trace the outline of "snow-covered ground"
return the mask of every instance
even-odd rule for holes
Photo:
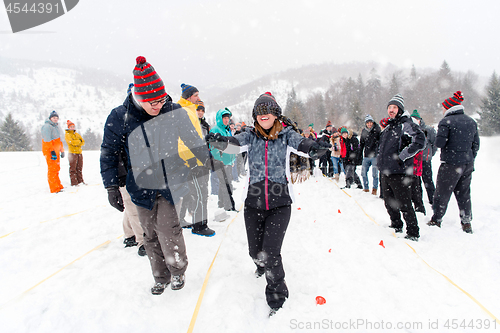
[[[253,276],[255,267],[248,255],[242,210],[224,222],[208,222],[217,234],[209,239],[184,232],[189,260],[185,287],[179,291],[168,290],[159,297],[149,293],[153,282],[148,259],[137,255],[137,248],[123,248],[122,213],[109,206],[99,173],[99,151],[84,151],[84,179],[88,186],[70,187],[67,158],[62,160],[61,178],[66,191],[58,194],[49,194],[46,178],[46,164],[41,152],[0,153],[0,332],[243,332],[407,331],[412,332],[482,331],[500,330],[500,324],[492,321],[500,316],[500,224],[500,201],[495,180],[500,171],[500,137],[482,138],[472,183],[473,219],[473,236],[461,231],[456,200],[452,198],[441,229],[426,226],[432,209],[425,199],[428,216],[417,213],[421,236],[419,242],[407,241],[388,228],[389,218],[381,199],[357,189],[342,190],[331,180],[318,176],[294,187],[296,200],[282,253],[290,295],[282,310],[269,319],[264,293],[265,279]],[[239,199],[244,185],[239,181],[235,197]],[[439,162],[439,151],[433,162],[436,177]],[[316,296],[322,296],[327,302],[322,305],[316,305]],[[212,216],[217,203],[213,195],[210,200]]]

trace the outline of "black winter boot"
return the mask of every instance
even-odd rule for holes
[[[125,244],[125,248],[130,247],[136,246],[139,244],[136,241],[135,235],[128,238],[125,238],[123,243]]]
[[[198,235],[203,236],[210,237],[215,235],[215,231],[207,227],[207,220],[203,220],[205,221],[199,222],[194,224],[192,228],[192,233]]]
[[[138,255],[141,256],[145,256],[147,255],[144,245],[141,245],[138,250]]]
[[[471,227],[471,223],[469,222],[465,222],[467,223],[461,223],[462,227],[462,230],[467,233],[472,234],[473,234],[472,228]]]

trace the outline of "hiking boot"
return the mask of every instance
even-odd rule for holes
[[[401,226],[397,226],[392,223],[391,224],[389,227],[389,228],[393,228],[395,233],[402,233],[402,224]]]
[[[403,238],[413,241],[418,242],[419,236],[415,236],[407,235]]]
[[[161,295],[170,282],[165,282],[167,283],[155,283],[155,284],[151,289],[151,293],[154,295]]]
[[[222,222],[226,220],[230,216],[226,213],[227,212],[223,210],[216,213],[214,217],[214,221],[218,222]]]
[[[426,216],[426,212],[425,207],[421,206],[423,207],[417,207],[415,208],[415,212],[421,213],[425,214],[423,215]]]
[[[202,236],[210,237],[215,235],[215,231],[211,229],[207,226],[207,221],[205,220],[201,222],[199,222],[194,224],[192,228],[192,234],[194,234]]]
[[[264,275],[265,271],[264,267],[258,267],[255,272],[256,279],[257,278],[259,278]]]
[[[363,189],[363,192],[369,192],[369,189]]]
[[[441,227],[441,222],[435,221],[434,221],[431,219],[427,224],[427,225],[432,226],[436,226]]]
[[[130,247],[136,246],[139,244],[136,241],[135,235],[128,238],[125,238],[123,242],[125,244],[125,248]]]
[[[184,219],[180,219],[179,222],[181,227],[187,229],[189,229],[193,227],[193,224],[188,222]]]
[[[465,222],[467,223],[461,223],[462,227],[462,230],[467,233],[472,234],[473,234],[472,228],[471,227],[471,223],[469,222]]]
[[[373,188],[375,189],[372,189],[372,195],[375,195],[376,197],[377,193],[377,189]]]
[[[144,245],[141,245],[138,250],[138,255],[141,256],[145,256],[147,255]]]
[[[333,177],[336,182],[340,181],[339,180],[339,174],[334,174],[334,176]]]
[[[180,274],[182,275],[178,275],[172,276],[171,281],[171,289],[174,290],[179,290],[183,288],[185,283],[185,279],[184,274]]]

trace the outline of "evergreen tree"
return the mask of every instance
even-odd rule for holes
[[[99,150],[102,142],[102,136],[100,135],[96,135],[89,127],[82,136],[85,141],[85,145],[81,149],[88,150]]]
[[[486,97],[482,99],[481,111],[478,112],[480,116],[479,124],[480,126],[480,130],[483,135],[496,135],[500,134],[500,81],[498,76],[495,71],[490,79],[488,86],[486,88]]]
[[[439,90],[440,93],[447,93],[450,89],[453,90],[452,87],[454,84],[453,76],[452,76],[450,67],[446,61],[443,61],[443,62],[438,73],[437,80],[437,86]]]
[[[302,103],[298,98],[293,87],[292,90],[289,94],[287,100],[286,109],[285,107],[284,115],[297,123],[299,128],[304,128],[306,125],[303,117],[303,113],[304,107]]]
[[[30,144],[30,140],[23,129],[16,120],[14,121],[10,113],[6,117],[0,129],[0,151],[31,151],[32,149]]]
[[[396,75],[396,73],[395,72],[392,76],[390,83],[389,92],[389,93],[391,96],[395,96],[396,94],[401,93],[400,88],[400,84],[398,79]]]
[[[383,90],[381,79],[374,67],[370,72],[370,77],[367,82],[366,89],[366,100],[365,98],[366,113],[370,114],[376,119],[381,119],[386,117],[386,105],[384,105],[384,101],[387,97],[384,98],[383,94],[384,88]]]

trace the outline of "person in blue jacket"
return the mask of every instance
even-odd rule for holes
[[[214,168],[219,182],[218,193],[218,207],[228,211],[236,211],[234,200],[232,194],[233,190],[232,183],[232,165],[236,158],[236,154],[232,154],[223,152],[211,146],[210,149],[213,159]],[[217,133],[223,136],[232,136],[230,128],[230,119],[232,115],[231,111],[227,108],[219,110],[216,115],[216,125],[210,129],[210,133]]]
[[[454,193],[460,212],[461,227],[464,232],[472,234],[471,222],[472,218],[472,209],[470,191],[470,187],[475,158],[479,149],[480,143],[476,121],[464,113],[464,107],[460,104],[464,99],[463,95],[461,91],[457,91],[451,98],[447,99],[442,103],[443,119],[439,122],[435,143],[437,147],[441,149],[441,164],[438,172],[435,191],[432,205],[433,211],[433,215],[428,225],[441,227],[442,219],[446,212],[449,201],[452,193]]]
[[[295,130],[292,122],[281,114],[281,108],[271,93],[267,92],[259,97],[256,101],[253,108],[254,128],[247,128],[239,134],[234,136],[223,136],[219,133],[210,133],[206,139],[215,148],[231,153],[239,151],[239,147],[246,146],[248,152],[249,174],[249,183],[247,195],[245,202],[244,215],[250,256],[257,266],[255,273],[258,278],[266,274],[267,285],[265,293],[271,316],[281,308],[289,294],[284,278],[285,274],[283,267],[281,255],[281,248],[291,215],[292,196],[290,182],[289,155],[291,151],[300,155],[317,159],[327,151],[331,145],[324,142],[325,148],[311,139],[306,139]]]
[[[144,246],[150,262],[155,283],[151,290],[152,294],[157,295],[162,293],[169,283],[174,291],[184,287],[184,276],[188,263],[185,244],[175,205],[189,192],[187,182],[189,171],[186,162],[179,155],[179,138],[191,150],[197,159],[205,162],[208,158],[208,152],[205,141],[200,137],[192,123],[186,110],[179,105],[172,103],[171,97],[166,93],[163,82],[151,64],[143,57],[137,57],[134,72],[134,86],[122,105],[112,110],[106,121],[101,149],[100,164],[103,183],[108,192],[108,199],[111,205],[120,211],[124,210],[122,197],[120,193],[118,171],[120,150],[125,149],[127,160],[126,189],[137,208],[140,222],[144,232]]]

